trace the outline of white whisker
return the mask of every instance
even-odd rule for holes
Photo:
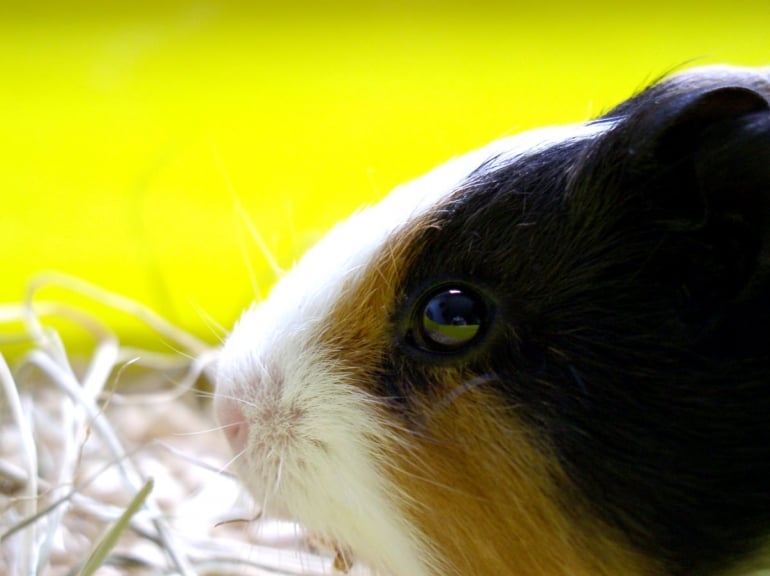
[[[199,397],[206,398],[215,399],[220,398],[226,400],[232,401],[245,407],[252,408],[256,408],[259,406],[255,403],[251,402],[244,398],[239,397],[234,395],[227,394],[223,394],[215,391],[213,392],[199,391],[198,393]]]
[[[284,461],[283,457],[279,455],[278,459],[278,463],[276,471],[276,475],[274,485],[274,492],[276,493],[278,492],[281,481],[283,470]]]
[[[210,314],[201,307],[196,304],[193,304],[194,307],[198,316],[215,339],[219,344],[223,344],[227,336],[228,330]]]
[[[245,225],[253,242],[257,247],[265,261],[277,279],[284,275],[285,271],[280,266],[248,213],[245,209],[229,174],[217,150],[215,148],[213,152],[217,166],[224,181],[226,187],[232,198],[236,219],[236,229],[239,235],[239,246],[251,281],[255,296],[259,302],[261,298],[255,271],[246,252],[245,243],[242,238],[240,224]]]
[[[175,432],[172,436],[179,437],[192,437],[210,434],[219,432],[223,432],[230,428],[236,427],[240,425],[245,423],[245,421],[240,421],[227,424],[214,426],[206,429],[184,432]]]
[[[495,381],[499,379],[497,375],[480,375],[453,389],[441,399],[431,411],[433,413],[438,412],[471,390],[476,388],[484,384]]]
[[[244,454],[248,451],[246,447],[244,449],[237,453],[229,460],[222,464],[222,465],[217,471],[218,474],[225,475],[229,475],[228,470],[232,468],[235,463],[244,456]]]

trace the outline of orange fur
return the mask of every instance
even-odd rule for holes
[[[421,425],[407,420],[393,426],[394,438],[382,439],[382,453],[388,455],[383,473],[388,474],[403,497],[393,499],[404,508],[400,511],[418,528],[432,557],[425,563],[438,566],[436,576],[501,575],[540,576],[663,576],[651,561],[632,552],[620,536],[598,522],[580,501],[548,448],[491,394],[477,387],[442,405],[442,398],[474,376],[446,367],[433,367],[430,384],[421,381],[418,390],[438,390],[436,397],[410,398]],[[330,314],[321,345],[337,368],[352,375],[351,380],[366,389],[389,346],[392,330],[389,320],[398,299],[394,292],[412,255],[398,247],[419,246],[419,234],[432,224],[426,219],[398,232],[398,242],[388,242],[380,257],[363,274],[351,278]]]
[[[425,429],[409,440],[418,445],[395,463],[391,471],[400,487],[415,500],[409,513],[447,564],[443,575],[590,576],[649,576],[662,573],[648,561],[631,552],[619,536],[597,522],[576,498],[567,478],[547,450],[513,415],[496,404],[494,396],[473,389],[436,412],[426,406]]]

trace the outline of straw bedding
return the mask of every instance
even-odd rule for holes
[[[244,493],[237,481],[227,472],[229,451],[211,416],[211,371],[217,351],[178,329],[140,305],[70,278],[49,277],[32,287],[27,303],[0,309],[1,323],[22,326],[13,338],[26,340],[26,351],[10,361],[0,354],[0,574],[179,574],[306,575],[335,573],[333,555],[317,549],[295,524],[259,520],[259,509]],[[51,282],[65,285],[68,289],[139,318],[169,344],[166,353],[128,347],[93,315],[55,302],[38,302],[34,294],[40,286]],[[71,358],[57,331],[46,324],[50,317],[65,317],[90,333],[95,345],[84,355]]]

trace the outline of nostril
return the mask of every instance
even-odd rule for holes
[[[245,449],[248,435],[248,428],[245,421],[240,421],[238,422],[234,422],[224,427],[224,433],[230,445],[235,452],[240,452]]]
[[[237,401],[229,399],[218,398],[214,407],[216,417],[232,449],[236,452],[240,452],[245,449],[248,437],[248,427],[247,422],[240,405]]]

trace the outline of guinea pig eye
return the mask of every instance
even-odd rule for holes
[[[411,334],[413,344],[426,352],[451,353],[461,351],[476,341],[483,334],[488,314],[487,306],[483,297],[469,287],[446,285],[430,291],[418,300],[412,321]]]

